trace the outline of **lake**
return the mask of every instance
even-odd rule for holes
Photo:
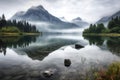
[[[118,61],[120,61],[120,37],[107,37],[87,36],[83,36],[83,38],[81,34],[44,34],[42,35],[38,36],[34,36],[14,37],[0,37],[0,80],[85,80],[87,76],[88,77],[89,77],[93,80],[92,77],[93,71],[102,69],[103,68],[107,68],[107,66],[113,62]],[[78,48],[75,47],[76,43],[78,46],[80,45],[84,47]],[[50,74],[48,76],[47,72],[48,73]]]

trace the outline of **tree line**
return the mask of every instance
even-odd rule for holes
[[[120,33],[120,17],[117,16],[117,17],[111,19],[113,20],[109,21],[107,27],[105,27],[103,23],[97,24],[90,24],[90,27],[84,30],[83,33]]]
[[[32,32],[39,32],[36,28],[36,26],[34,25],[29,24],[27,21],[22,21],[10,20],[6,20],[5,15],[4,17],[4,13],[0,18],[0,30],[3,28],[10,27],[8,28],[12,27],[10,28],[14,27],[18,28],[20,31],[21,32],[29,32],[27,33]]]

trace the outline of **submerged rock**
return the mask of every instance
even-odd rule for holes
[[[64,61],[64,65],[67,67],[69,67],[71,64],[71,60],[69,59],[65,59]]]
[[[51,70],[47,70],[42,73],[44,77],[48,77],[48,78],[52,76],[54,73],[55,72]]]
[[[83,48],[85,47],[79,44],[75,44],[75,49],[78,49]]]

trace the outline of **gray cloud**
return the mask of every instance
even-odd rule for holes
[[[26,10],[30,7],[32,6],[36,6],[42,4],[49,12],[58,17],[62,17],[63,16],[67,18],[69,20],[71,19],[79,16],[80,17],[87,21],[92,22],[94,22],[104,16],[110,15],[118,11],[119,9],[120,11],[120,1],[118,0],[0,0],[0,7],[3,7],[1,8],[0,8],[0,12],[4,12],[6,14],[8,18],[13,15],[16,11],[22,10]]]
[[[53,2],[55,1],[55,3],[50,3],[51,5],[48,6],[53,6],[53,8],[56,8],[56,12],[55,13],[51,11],[54,15],[56,13],[57,16],[61,16],[59,15],[63,16],[62,15],[70,19],[74,18],[75,17],[79,16],[86,20],[90,22],[93,22],[101,18],[101,17],[110,15],[118,11],[119,9],[120,11],[120,1],[118,0],[58,0],[60,1],[56,0],[45,0],[49,3],[49,1],[53,1]]]
[[[57,2],[61,0],[45,0],[45,1],[53,3],[53,2]]]
[[[11,5],[21,4],[24,3],[23,0],[0,0],[0,4],[3,5],[7,6],[8,4],[8,6]]]

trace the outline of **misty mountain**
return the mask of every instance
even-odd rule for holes
[[[76,24],[62,21],[58,18],[49,13],[44,7],[40,5],[41,6],[35,6],[30,8],[26,11],[22,12],[24,11],[18,12],[14,15],[12,16],[11,20],[26,20],[27,21],[36,23],[37,21],[37,23],[40,22],[49,23],[51,28],[55,28],[53,29],[58,28],[77,28],[78,26]]]
[[[107,16],[102,18],[98,21],[95,23],[108,23],[111,19],[117,17],[115,16],[120,16],[120,11],[119,11],[114,14],[110,16]]]
[[[88,25],[90,24],[84,21],[79,17],[76,18],[71,21],[71,22],[81,27],[83,27]]]
[[[64,18],[66,17],[59,17],[60,20],[65,22],[69,22]]]
[[[11,19],[25,20],[30,21],[37,21],[50,22],[54,23],[55,22],[61,22],[58,18],[52,15],[46,10],[45,11],[44,7],[40,5],[41,6],[34,7],[34,6],[29,9],[25,12],[21,11],[23,12],[17,12]]]

